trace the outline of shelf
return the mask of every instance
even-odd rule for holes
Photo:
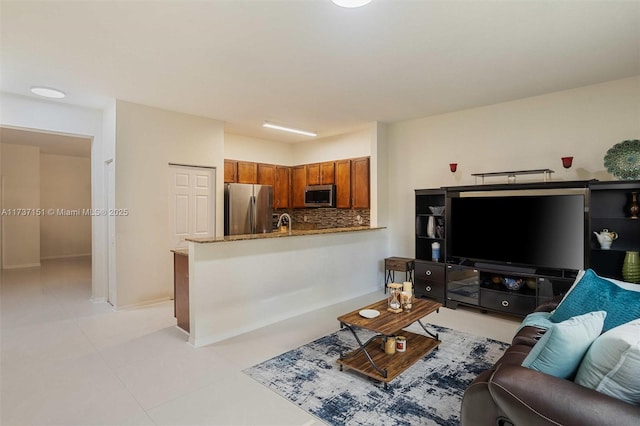
[[[521,291],[524,289],[514,290],[509,290],[505,288],[501,289],[499,288],[495,288],[491,286],[487,286],[481,283],[480,288],[484,290],[488,290],[497,293],[513,295],[517,295],[518,296],[536,298],[536,294],[534,290],[528,289],[528,291]]]
[[[477,173],[471,175],[475,177],[477,182],[477,178],[481,178],[481,183],[484,183],[484,178],[488,177],[507,176],[509,182],[515,184],[516,176],[521,175],[540,174],[544,174],[544,182],[550,181],[550,175],[555,172],[550,169],[534,169],[532,170],[509,171],[501,172]]]

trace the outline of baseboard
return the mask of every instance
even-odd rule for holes
[[[151,300],[138,303],[131,304],[119,306],[114,306],[114,310],[119,311],[136,309],[139,308],[153,305],[173,300],[173,296],[167,296],[165,297]]]
[[[41,264],[39,263],[31,263],[33,264],[29,264],[9,265],[3,265],[3,269],[14,269],[33,268],[37,268],[41,267]]]
[[[87,257],[91,257],[91,253],[86,253],[82,254],[75,254],[65,255],[51,256],[41,257],[41,260],[46,260],[67,259],[74,258]]]

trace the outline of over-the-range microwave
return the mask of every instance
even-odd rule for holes
[[[312,185],[306,187],[304,201],[306,207],[335,207],[336,197],[335,185]]]

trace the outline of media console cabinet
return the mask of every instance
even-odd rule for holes
[[[634,193],[640,193],[640,181],[591,181],[578,181],[498,184],[448,187],[415,190],[415,251],[414,276],[416,297],[435,299],[446,306],[454,309],[459,305],[474,307],[482,310],[525,316],[546,300],[565,293],[574,281],[579,269],[568,269],[549,267],[543,265],[529,266],[452,257],[447,243],[451,235],[451,214],[452,198],[475,194],[486,197],[507,192],[515,196],[533,193],[552,196],[567,190],[572,190],[584,195],[584,227],[583,268],[590,268],[602,276],[621,279],[622,265],[626,251],[640,251],[640,219],[630,217],[629,208]],[[601,249],[594,232],[599,232],[605,229],[615,231],[619,236],[609,249]],[[439,258],[433,259],[432,243],[439,243]],[[444,213],[432,208],[439,206],[444,207]]]

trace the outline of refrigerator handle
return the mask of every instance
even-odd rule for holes
[[[250,219],[251,233],[254,234],[256,233],[256,197],[252,195],[250,198]]]

